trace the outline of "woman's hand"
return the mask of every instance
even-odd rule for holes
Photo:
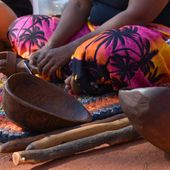
[[[32,72],[32,73],[37,74],[35,73],[40,73],[37,65],[37,59],[40,57],[42,57],[47,54],[50,49],[48,46],[45,46],[43,47],[37,51],[31,54],[29,61],[29,65]]]
[[[38,72],[43,75],[46,75],[51,76],[56,70],[58,68],[64,65],[69,62],[70,59],[72,54],[74,51],[75,50],[67,46],[63,46],[58,48],[50,48],[47,46],[44,47],[31,55],[30,60],[30,66],[31,70],[39,69],[38,70]]]

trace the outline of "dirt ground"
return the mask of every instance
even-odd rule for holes
[[[7,154],[0,154],[0,170],[170,170],[170,155],[166,154],[151,144],[143,140],[136,141],[126,144],[119,146],[108,147],[104,146],[89,151],[84,153],[70,157],[45,163],[36,165],[26,165],[14,166],[11,159],[11,155]]]

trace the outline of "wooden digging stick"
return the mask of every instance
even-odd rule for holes
[[[67,131],[62,133],[51,135],[42,139],[39,140],[32,143],[27,146],[26,150],[38,149],[42,149],[47,148],[60,144],[78,139],[94,135],[100,133],[105,132],[103,131],[116,130],[122,128],[129,125],[130,123],[128,119],[129,118],[124,118],[115,121],[104,123],[95,124],[78,128]]]
[[[18,151],[25,150],[28,145],[33,142],[41,139],[50,135],[59,133],[75,128],[82,126],[85,126],[99,123],[103,123],[112,121],[120,119],[125,117],[126,116],[122,113],[123,114],[114,115],[116,116],[111,116],[111,117],[100,120],[97,120],[93,122],[82,124],[83,125],[67,128],[63,128],[65,129],[58,130],[51,132],[38,135],[31,137],[19,139],[13,140],[0,145],[0,153],[8,153]]]
[[[87,137],[73,141],[69,142],[46,149],[36,150],[29,150],[17,152],[13,153],[12,158],[14,164],[17,165],[27,163],[37,163],[61,158],[70,156],[76,153],[87,150],[105,143],[113,145],[128,142],[137,139],[140,135],[134,130],[132,126],[128,126],[128,127],[113,131],[109,131],[98,134],[93,136]]]

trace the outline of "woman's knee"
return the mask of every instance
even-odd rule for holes
[[[154,57],[158,54],[156,52],[152,47],[152,43],[155,38],[155,32],[147,29],[147,27],[137,26],[126,26],[119,29],[114,29],[106,31],[99,35],[87,41],[80,46],[76,51],[73,57],[73,66],[72,70],[74,75],[79,78],[90,77],[90,79],[100,83],[106,84],[112,83],[114,89],[118,89],[124,86],[128,85],[128,83],[136,73],[138,69],[141,69],[141,74],[145,74],[145,70],[142,65],[146,58],[147,57]],[[156,35],[159,36],[159,33]]]
[[[28,57],[31,53],[36,51],[46,45],[47,42],[50,37],[56,28],[58,23],[59,19],[55,17],[51,17],[43,15],[27,15],[29,16],[24,16],[17,19],[13,22],[9,28],[8,35],[8,37],[13,48],[18,54],[19,55],[25,58],[29,58]]]

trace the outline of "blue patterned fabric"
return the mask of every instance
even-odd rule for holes
[[[30,136],[29,132],[25,132],[23,131],[9,120],[6,117],[5,113],[1,107],[0,109],[0,142],[4,143],[5,142],[19,138],[24,138]]]

